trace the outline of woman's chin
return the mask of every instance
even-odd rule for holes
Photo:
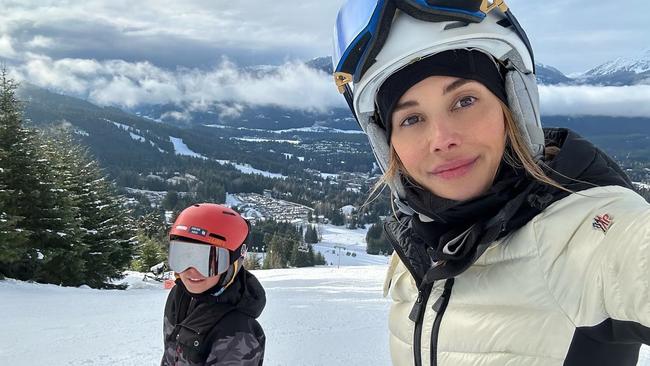
[[[449,185],[444,187],[440,187],[440,185],[424,185],[428,190],[437,196],[442,198],[451,200],[456,201],[467,201],[478,197],[486,191],[482,186],[471,186],[467,184],[462,184],[460,182],[454,185]]]

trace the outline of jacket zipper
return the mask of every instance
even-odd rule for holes
[[[182,352],[182,348],[179,342],[179,334],[180,330],[178,331],[176,335],[176,352],[174,362],[174,366],[178,365],[179,360]],[[183,324],[182,325],[182,321],[175,326],[185,328],[197,334],[198,335],[200,335],[200,331],[198,330]],[[190,303],[187,310],[187,313],[190,313],[194,308],[196,304],[196,301],[194,297],[191,297]]]
[[[436,318],[435,318],[431,335],[431,340],[430,355],[431,359],[430,364],[432,366],[437,366],[437,354],[438,338],[443,315],[449,302],[452,289],[454,282],[454,278],[450,278],[445,281],[443,293],[434,304],[432,308],[436,313]]]
[[[391,245],[403,264],[411,274],[414,279],[419,286],[421,282],[421,278],[417,275],[415,269],[411,265],[401,247],[398,243],[392,232],[386,228],[384,224],[384,231]]]
[[[409,319],[415,322],[413,339],[414,361],[415,366],[422,366],[421,353],[421,341],[423,321],[426,305],[432,289],[433,285],[425,285],[423,289],[418,289],[418,296],[414,305],[409,315]]]
[[[428,300],[433,287],[433,283],[421,285],[421,280],[414,269],[411,265],[401,247],[398,243],[392,232],[384,225],[384,231],[393,248],[400,258],[401,261],[414,278],[418,286],[418,296],[414,305],[409,315],[409,319],[415,323],[414,328],[413,343],[414,355],[414,366],[422,366],[421,353],[421,341],[423,321],[425,311]]]

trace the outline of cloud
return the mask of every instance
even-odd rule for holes
[[[9,36],[5,35],[1,35],[3,36],[0,36],[0,57],[8,58],[11,59],[16,57],[17,53],[14,49],[12,40]]]
[[[52,38],[46,37],[39,35],[35,35],[31,40],[26,43],[27,48],[49,48],[53,46],[54,46],[55,42]]]
[[[294,109],[324,111],[334,107],[344,107],[343,100],[333,87],[330,76],[309,68],[297,61],[330,54],[332,29],[337,10],[344,0],[319,1],[199,0],[142,0],[134,7],[132,0],[69,1],[43,0],[0,1],[0,57],[9,60],[11,73],[25,80],[57,91],[82,97],[99,104],[132,107],[144,104],[183,104],[186,111],[205,111],[214,107],[222,116],[236,116],[248,105],[275,105]],[[567,72],[582,71],[620,56],[635,56],[639,46],[647,43],[648,30],[641,0],[633,0],[624,6],[614,2],[596,2],[585,0],[569,0],[556,3],[511,0],[511,6],[531,39],[538,60]],[[612,90],[584,87],[540,87],[544,112],[555,114],[647,115],[647,101],[639,101],[649,92],[644,87]],[[261,64],[279,65],[277,69],[254,69],[241,67]]]
[[[224,104],[218,104],[219,114],[218,114],[220,119],[227,118],[236,118],[240,116],[244,109],[244,106],[238,103],[231,104],[227,104],[223,103]]]
[[[569,115],[576,116],[580,115],[626,117],[650,117],[650,103],[647,102],[650,95],[650,85],[636,85],[634,86],[607,87],[601,86],[539,86],[541,109],[542,115]]]
[[[281,63],[287,59],[305,59],[330,53],[332,25],[338,7],[344,0],[300,2],[293,0],[280,0],[269,2],[254,0],[229,1],[217,0],[208,2],[200,0],[177,1],[173,0],[138,0],[138,7],[128,0],[101,0],[89,2],[75,1],[25,0],[3,3],[0,15],[0,34],[6,34],[15,39],[15,51],[21,53],[38,48],[44,55],[55,59],[70,58],[84,58],[101,60],[120,59],[133,62],[147,60],[155,65],[171,68],[178,66],[209,68],[224,55],[240,64]]]
[[[277,67],[271,66],[251,68],[242,68],[225,59],[211,69],[181,68],[170,70],[158,67],[148,62],[128,62],[121,60],[102,61],[82,59],[66,59],[56,60],[36,55],[30,55],[30,60],[13,71],[19,79],[60,92],[85,98],[99,105],[112,105],[129,108],[150,104],[177,104],[184,110],[164,117],[183,121],[187,120],[189,112],[213,109],[222,117],[235,117],[241,114],[245,106],[277,106],[297,110],[326,112],[332,108],[345,107],[342,97],[337,93],[330,76],[321,71],[310,68],[300,61],[287,62]],[[540,85],[539,90],[543,115],[597,115],[631,117],[650,117],[650,105],[648,101],[650,85],[614,87],[586,86],[552,86]]]
[[[191,121],[192,118],[190,113],[186,111],[181,112],[177,111],[169,111],[171,112],[166,112],[161,115],[160,118],[162,120],[167,120],[171,119],[173,120],[187,122]]]
[[[204,111],[215,105],[223,116],[237,116],[243,109],[243,105],[260,106],[278,106],[291,109],[323,112],[333,107],[343,107],[343,100],[336,91],[330,76],[321,71],[310,68],[301,62],[289,62],[277,67],[250,69],[242,68],[225,59],[210,70],[179,68],[175,70],[162,69],[147,62],[128,62],[120,60],[101,61],[82,59],[69,59],[53,60],[44,56],[32,55],[30,59],[16,70],[19,79],[67,94],[77,95],[100,105],[113,105],[130,108],[145,104],[182,104],[192,111]]]

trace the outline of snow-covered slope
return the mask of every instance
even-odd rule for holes
[[[132,286],[127,291],[68,288],[9,280],[0,281],[0,318],[4,328],[0,335],[0,357],[3,365],[37,366],[44,365],[142,366],[159,364],[162,351],[162,315],[167,292],[158,282],[142,282],[140,274],[131,272],[126,279]],[[381,297],[381,288],[386,265],[358,267],[327,267],[254,271],[267,291],[267,305],[260,319],[267,337],[265,366],[294,365],[329,365],[390,366],[387,319],[389,301]],[[650,350],[644,345],[638,366],[650,366]]]
[[[380,255],[371,255],[366,253],[366,245],[365,238],[368,228],[351,230],[347,229],[343,226],[325,225],[319,225],[318,230],[322,238],[320,242],[313,245],[315,251],[321,252],[325,257],[327,263],[333,266],[356,266],[379,265],[388,263],[389,257]]]
[[[71,288],[34,284],[10,280],[0,281],[0,318],[4,327],[0,337],[0,357],[3,365],[37,366],[44,365],[142,366],[159,364],[162,353],[162,315],[167,292],[157,283],[143,283],[137,275],[131,273],[130,282],[138,287],[126,291]],[[389,366],[387,316],[389,301],[381,297],[381,286],[386,266],[335,268],[331,267],[254,271],[267,291],[267,305],[260,320],[268,338],[264,366],[292,365],[360,365]]]

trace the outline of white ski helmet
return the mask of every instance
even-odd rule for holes
[[[541,156],[544,145],[544,137],[540,121],[538,92],[534,72],[534,61],[531,47],[525,34],[503,0],[348,0],[339,10],[335,27],[333,60],[335,81],[364,132],[368,135],[373,152],[382,171],[387,171],[390,152],[386,131],[374,121],[377,92],[388,77],[410,64],[444,51],[456,49],[478,50],[490,55],[507,70],[504,76],[508,105],[533,157]],[[405,196],[404,188],[399,177],[387,182],[400,203]],[[410,208],[400,204],[399,208],[409,212]]]

